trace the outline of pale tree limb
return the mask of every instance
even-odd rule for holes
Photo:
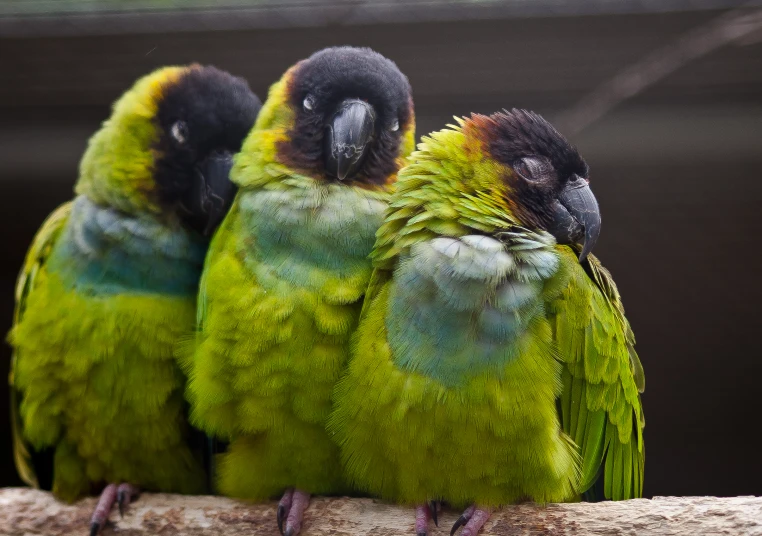
[[[641,499],[621,502],[539,505],[527,504],[504,508],[494,513],[481,532],[482,536],[561,536],[612,535],[629,536],[762,535],[762,497],[715,498],[711,497],[660,497],[652,500]],[[276,536],[275,503],[255,505],[218,497],[189,497],[160,494],[144,494],[128,508],[123,519],[114,511],[102,535],[144,536],[151,535],[199,536],[204,535]],[[314,498],[305,515],[302,536],[378,536],[413,535],[414,511],[370,499]],[[86,535],[95,499],[87,499],[73,505],[58,502],[48,493],[29,489],[10,488],[0,490],[0,536],[39,536]],[[439,516],[439,528],[432,528],[431,536],[446,536],[460,512],[446,510]]]
[[[564,134],[573,136],[601,118],[618,105],[640,93],[690,62],[702,57],[717,49],[732,43],[742,43],[762,29],[762,9],[751,7],[759,5],[759,0],[753,0],[734,10],[726,12],[707,23],[691,30],[668,44],[652,52],[640,60],[621,71],[586,95],[572,107],[560,115],[555,122]]]

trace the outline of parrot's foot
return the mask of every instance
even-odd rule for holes
[[[288,514],[292,504],[294,489],[287,489],[279,502],[277,509],[277,523],[279,531],[282,536],[284,533],[283,524]]]
[[[104,489],[101,494],[91,519],[90,528],[90,536],[96,536],[105,523],[113,505],[117,497],[117,484],[109,484]]]
[[[438,526],[438,513],[437,511],[438,505],[437,501],[432,501],[426,505],[420,505],[416,507],[415,531],[417,536],[428,536],[428,520],[432,518],[436,526]]]
[[[122,515],[125,507],[129,505],[131,500],[138,494],[138,488],[128,483],[123,483],[118,486],[114,484],[107,485],[102,492],[91,519],[90,528],[90,536],[97,536],[99,532],[105,524],[112,508],[116,501],[121,515]]]
[[[472,505],[464,511],[462,515],[456,521],[450,532],[450,536],[453,536],[459,527],[465,525],[461,533],[461,536],[476,536],[479,531],[489,518],[491,514],[491,511],[477,508],[476,505]]]
[[[288,488],[279,502],[277,510],[277,522],[280,533],[284,536],[296,536],[300,531],[303,518],[303,514],[309,504],[310,494],[299,490],[289,489]]]

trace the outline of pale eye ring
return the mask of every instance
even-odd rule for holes
[[[315,104],[315,100],[313,96],[311,95],[307,95],[303,101],[303,105],[304,109],[308,111],[312,111],[314,108]]]
[[[395,118],[390,127],[390,131],[395,132],[398,130],[399,130],[399,120]]]
[[[183,144],[187,141],[188,134],[186,122],[182,121],[177,121],[172,125],[171,130],[171,135],[178,143]]]

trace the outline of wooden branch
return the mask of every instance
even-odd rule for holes
[[[667,536],[710,534],[715,535],[762,535],[762,497],[717,498],[713,497],[659,497],[652,500],[641,499],[615,503],[552,504],[545,507],[530,504],[508,507],[494,513],[481,532],[483,536],[497,535],[508,536],[614,535]],[[143,494],[128,510],[122,520],[115,510],[101,535],[143,536],[148,535],[176,536],[277,535],[274,503],[254,505],[219,497],[189,497],[161,494]],[[413,535],[414,512],[410,509],[394,506],[370,499],[314,498],[306,513],[302,536],[378,536]],[[48,493],[29,489],[10,488],[0,490],[0,536],[51,535],[86,535],[96,500],[88,498],[71,506],[57,501]],[[432,527],[431,536],[446,536],[460,512],[446,511],[440,515],[438,530]]]

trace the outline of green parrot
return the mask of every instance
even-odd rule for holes
[[[183,398],[185,379],[175,359],[175,345],[193,332],[198,284],[210,234],[222,219],[236,191],[228,176],[233,160],[262,105],[244,80],[212,67],[195,65],[162,68],[142,78],[114,104],[112,115],[93,136],[82,159],[74,199],[58,208],[45,222],[29,250],[17,284],[15,320],[9,338],[14,350],[10,380],[15,460],[20,475],[30,486],[51,488],[57,497],[69,501],[102,489],[101,498],[91,521],[91,534],[98,534],[116,500],[121,510],[140,489],[184,493],[204,492],[206,479],[200,458],[191,445]]]
[[[235,158],[231,179],[240,187],[232,207],[211,243],[199,291],[198,332],[190,361],[187,397],[191,405],[191,422],[212,436],[231,442],[216,464],[218,489],[224,495],[252,500],[281,497],[277,514],[279,531],[290,536],[298,533],[311,494],[332,494],[344,491],[338,447],[324,429],[331,407],[331,394],[348,357],[349,339],[355,328],[372,269],[369,257],[396,173],[414,147],[414,118],[410,84],[392,61],[367,48],[339,47],[324,49],[291,67],[272,87],[252,132]]]
[[[466,509],[451,532],[464,525],[464,536],[476,535],[494,507],[528,499],[541,503],[577,500],[600,479],[605,498],[620,500],[642,495],[644,456],[640,394],[644,386],[643,372],[619,295],[610,275],[590,253],[600,230],[599,206],[588,184],[588,166],[566,139],[538,114],[516,109],[487,116],[476,114],[427,137],[402,171],[372,254],[375,269],[366,297],[346,374],[337,385],[328,430],[336,435],[348,481],[364,491],[403,504],[417,505],[415,531],[423,536],[440,500]]]

